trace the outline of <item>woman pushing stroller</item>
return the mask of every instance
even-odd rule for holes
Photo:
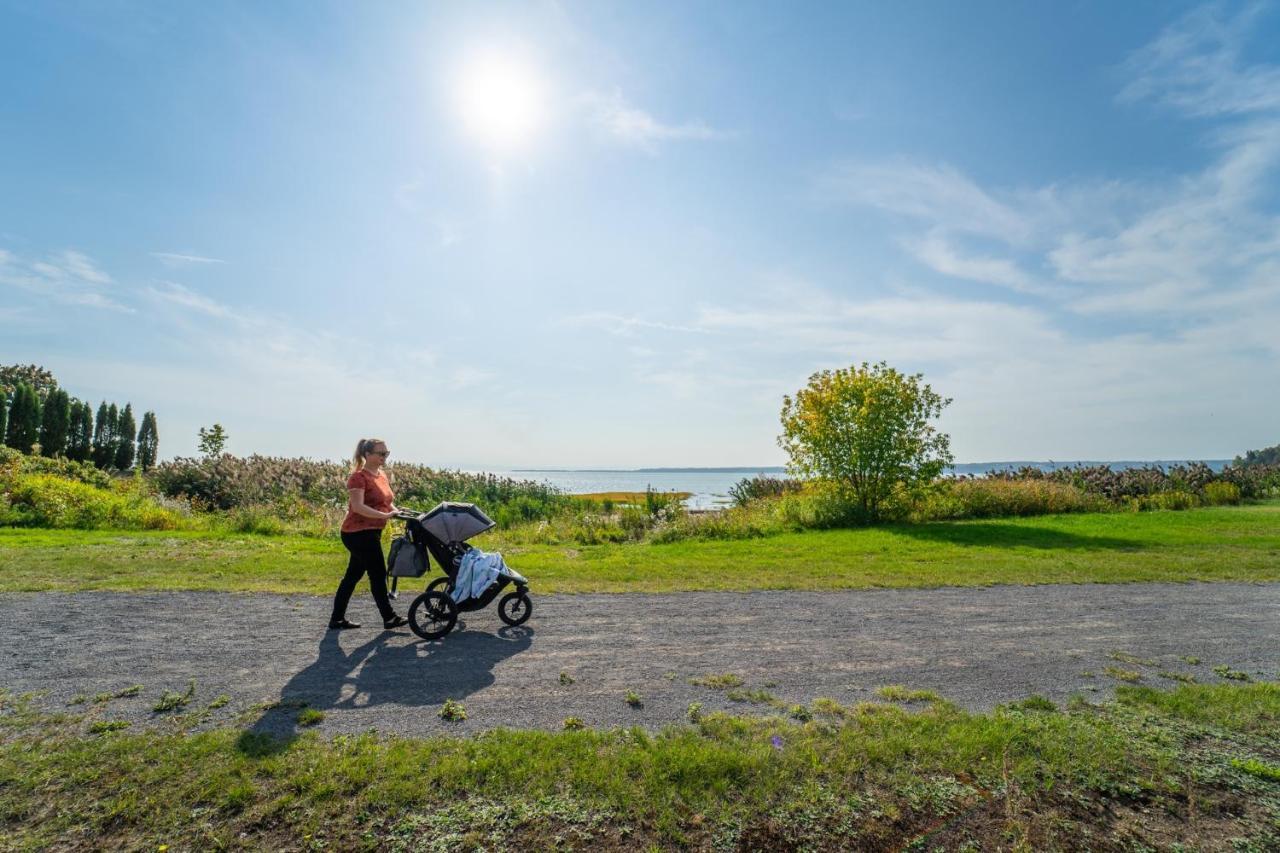
[[[382,439],[371,438],[359,440],[352,459],[353,469],[347,483],[349,498],[348,509],[341,526],[341,539],[350,554],[347,570],[336,591],[329,628],[333,630],[360,628],[359,624],[346,620],[346,609],[355,587],[362,576],[367,575],[373,597],[382,616],[384,628],[390,629],[406,625],[408,621],[394,612],[388,597],[386,583],[386,564],[381,543],[382,531],[386,524],[400,510],[393,504],[394,495],[383,469],[390,452]]]

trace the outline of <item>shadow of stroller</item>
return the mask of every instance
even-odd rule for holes
[[[279,703],[265,709],[259,718],[239,737],[238,748],[249,755],[275,754],[286,749],[299,732],[298,714],[304,708],[324,711],[371,707],[384,704],[404,706],[407,713],[434,713],[447,698],[459,701],[494,682],[493,667],[501,661],[530,647],[534,631],[527,626],[502,628],[496,633],[454,630],[445,641],[404,643],[404,633],[385,632],[349,650],[343,648],[339,631],[329,631],[321,638],[316,659],[290,678],[281,690]]]

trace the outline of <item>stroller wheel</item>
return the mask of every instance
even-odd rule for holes
[[[439,639],[451,631],[457,620],[457,609],[451,598],[442,592],[429,590],[416,598],[409,609],[409,623],[412,631],[423,639],[432,640]]]
[[[437,591],[448,594],[451,581],[448,576],[442,576],[431,581],[426,587],[427,591]]]
[[[502,597],[499,603],[499,615],[503,622],[511,626],[517,626],[522,624],[530,618],[532,611],[532,605],[530,597],[524,592],[512,592]]]

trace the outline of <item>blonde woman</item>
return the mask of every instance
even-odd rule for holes
[[[407,624],[407,620],[395,613],[388,599],[386,584],[386,565],[381,543],[382,529],[398,510],[393,503],[394,496],[383,468],[391,452],[382,439],[360,439],[352,459],[353,469],[347,483],[349,506],[341,526],[341,539],[350,554],[347,570],[337,589],[329,626],[331,630],[359,628],[359,624],[348,621],[345,617],[347,606],[356,585],[363,575],[368,575],[371,591],[387,630]]]

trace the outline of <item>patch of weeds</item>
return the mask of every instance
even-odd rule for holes
[[[875,693],[882,698],[892,701],[906,702],[937,701],[941,698],[935,691],[922,689],[911,690],[902,685],[886,685],[876,689]]]
[[[298,712],[296,716],[296,721],[299,726],[305,727],[309,727],[317,725],[325,719],[325,713],[317,709],[305,708]]]
[[[1131,683],[1136,682],[1141,680],[1141,673],[1131,670],[1108,666],[1104,668],[1104,673],[1109,676],[1117,680]]]
[[[643,702],[641,696],[633,690],[627,692],[625,700],[628,705],[634,708],[638,708],[643,707]]]
[[[70,706],[79,705],[86,703],[89,697],[83,694],[77,694],[70,699],[67,704]]]
[[[664,678],[669,681],[674,681],[677,677],[677,673],[674,671],[668,671],[663,674]]]
[[[1232,669],[1223,663],[1222,665],[1213,666],[1212,671],[1223,679],[1247,682],[1252,680],[1250,676],[1244,672]]]
[[[812,720],[812,713],[808,708],[800,704],[795,704],[789,710],[789,716],[801,722],[807,722]]]
[[[124,729],[130,726],[130,722],[123,720],[112,720],[110,721],[97,721],[91,724],[88,729],[90,734],[100,734],[107,733]]]
[[[441,719],[448,721],[461,721],[467,719],[467,715],[464,705],[451,699],[446,699],[438,714]]]
[[[1160,671],[1158,674],[1162,677],[1188,684],[1196,683],[1196,679],[1191,674],[1168,671]]]
[[[92,702],[95,704],[104,704],[113,698],[113,694],[106,692],[99,692],[92,697]]]
[[[143,691],[143,686],[139,684],[134,684],[134,685],[121,689],[114,694],[114,698],[126,698],[139,695]]]
[[[1256,759],[1250,759],[1244,760],[1233,758],[1230,766],[1249,774],[1267,781],[1280,782],[1280,766],[1273,765]]]
[[[830,716],[844,717],[847,712],[844,706],[833,699],[828,697],[817,697],[811,704],[812,709],[818,713]]]
[[[1188,656],[1190,655],[1181,657],[1182,661],[1190,665],[1198,665],[1202,662],[1200,658],[1195,656]]]
[[[1034,693],[1033,695],[1019,702],[1013,703],[1009,707],[1026,711],[1045,712],[1053,713],[1058,710],[1057,706],[1053,702],[1042,696]]]
[[[1079,677],[1091,678],[1095,676],[1095,672],[1088,670],[1084,670],[1079,673]]]
[[[296,698],[282,698],[281,699],[265,703],[261,706],[262,710],[267,711],[281,709],[287,710],[305,708],[308,704],[307,700]]]
[[[194,695],[195,687],[195,680],[190,680],[186,691],[182,693],[165,692],[153,708],[153,712],[160,713],[177,710],[186,706]]]
[[[704,676],[689,679],[689,683],[696,686],[701,686],[719,690],[725,690],[742,686],[744,682],[741,677],[733,673],[724,673]]]
[[[559,684],[566,686],[571,685],[575,683],[575,679],[565,671],[561,671],[559,675]]]
[[[703,719],[702,707],[702,703],[698,702],[693,702],[689,704],[686,712],[686,716],[690,723],[698,724]]]
[[[230,701],[230,697],[226,694],[221,694],[209,703],[208,708],[209,710],[213,710],[221,708],[227,705]]]
[[[577,717],[570,716],[564,719],[563,724],[563,730],[582,730],[585,726],[583,720]]]
[[[731,690],[726,693],[726,697],[730,700],[736,702],[746,702],[754,704],[768,704],[773,705],[778,704],[777,698],[768,691],[760,689],[746,690]]]
[[[1143,658],[1121,651],[1113,651],[1109,653],[1108,657],[1119,662],[1135,665],[1150,667],[1156,664],[1154,660]]]

